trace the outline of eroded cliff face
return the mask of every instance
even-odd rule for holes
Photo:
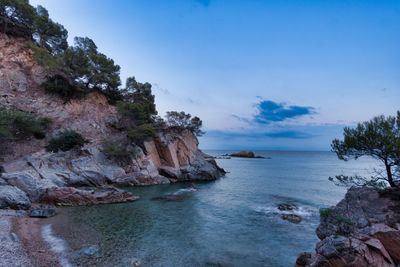
[[[55,135],[59,131],[63,129],[70,129],[78,131],[93,143],[97,143],[110,136],[114,136],[119,133],[107,126],[116,120],[116,110],[114,106],[109,105],[105,96],[95,92],[82,99],[74,99],[66,103],[59,97],[47,94],[40,88],[40,84],[46,80],[47,74],[46,70],[32,59],[33,52],[24,46],[25,39],[12,37],[0,33],[0,106],[8,107],[13,106],[21,110],[27,111],[39,116],[52,118],[53,122],[49,131],[49,136]],[[32,139],[12,144],[13,149],[1,160],[7,161],[19,158],[26,155],[42,150],[45,145],[47,140],[39,140],[32,138]]]
[[[68,204],[68,195],[61,196],[63,192],[70,195],[71,202],[75,199],[86,199],[88,204],[95,204],[99,194],[89,199],[87,192],[67,188],[85,186],[96,187],[153,185],[180,181],[203,180],[213,180],[223,175],[224,171],[218,167],[213,159],[204,157],[203,153],[198,149],[198,140],[190,131],[184,131],[179,133],[168,130],[158,132],[155,139],[144,143],[144,150],[140,149],[138,155],[130,160],[127,167],[106,158],[101,151],[102,140],[118,140],[127,134],[110,127],[117,119],[115,106],[109,105],[105,96],[95,92],[82,99],[76,99],[66,103],[60,98],[45,93],[40,84],[46,79],[47,73],[45,69],[32,60],[32,52],[23,45],[24,40],[0,34],[0,105],[7,107],[14,106],[21,110],[32,112],[36,115],[50,117],[53,121],[47,138],[43,140],[30,139],[13,143],[9,152],[0,159],[0,207],[27,208],[34,202],[43,202],[50,199],[55,202],[54,195],[64,199],[62,204]],[[82,134],[90,143],[80,150],[56,153],[48,153],[43,149],[49,138],[64,129],[72,129]],[[132,199],[131,195],[113,189],[110,194],[117,203]]]
[[[304,253],[297,259],[296,266],[378,266],[382,267],[389,266],[399,266],[400,262],[400,189],[388,189],[380,191],[368,188],[354,188],[349,189],[344,199],[325,213],[325,217],[321,217],[321,222],[316,231],[317,234],[321,241],[317,243],[315,253]]]

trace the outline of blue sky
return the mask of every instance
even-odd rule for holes
[[[152,83],[160,116],[171,110],[185,111],[202,118],[206,135],[199,140],[203,149],[266,149],[329,150],[331,139],[342,136],[342,128],[381,114],[393,116],[400,106],[400,1],[354,1],[250,0],[246,1],[198,0],[30,0],[32,5],[40,4],[48,9],[51,17],[68,28],[71,45],[74,36],[87,36],[93,39],[101,51],[116,61],[122,68],[121,75],[123,83],[128,76],[135,76],[139,81]]]

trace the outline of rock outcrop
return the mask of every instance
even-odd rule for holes
[[[40,85],[48,75],[47,70],[32,59],[33,52],[24,46],[25,38],[11,37],[0,33],[0,107],[14,107],[42,117],[50,117],[53,122],[45,139],[39,140],[32,138],[12,143],[6,153],[0,153],[0,208],[8,207],[26,209],[33,203],[55,201],[56,196],[65,200],[68,195],[72,204],[95,204],[96,200],[84,200],[78,198],[87,198],[86,192],[74,191],[76,187],[105,187],[111,189],[99,197],[98,203],[129,201],[135,198],[128,194],[117,196],[120,192],[110,188],[114,186],[136,186],[162,184],[181,181],[214,180],[225,173],[211,157],[207,158],[198,148],[198,139],[190,131],[176,132],[169,130],[159,131],[153,141],[145,142],[135,158],[131,158],[126,166],[114,161],[108,160],[101,151],[101,145],[104,140],[111,141],[124,138],[127,134],[113,127],[118,118],[115,106],[110,105],[106,97],[100,93],[94,92],[81,99],[73,99],[66,103],[57,96],[46,94]],[[81,150],[55,153],[49,153],[43,150],[49,139],[63,129],[75,130],[91,141]]]
[[[141,151],[137,157],[131,159],[129,170],[128,172],[116,162],[107,159],[101,151],[101,145],[90,145],[78,151],[73,151],[54,153],[38,152],[14,161],[2,164],[0,176],[6,185],[0,185],[0,191],[8,192],[0,195],[0,206],[4,207],[11,206],[21,208],[29,208],[31,202],[57,202],[55,198],[59,197],[59,203],[76,205],[118,202],[137,200],[130,195],[117,196],[114,189],[101,196],[101,201],[97,201],[98,195],[86,195],[84,191],[75,191],[74,187],[82,187],[138,186],[162,184],[181,181],[214,180],[225,174],[224,170],[218,167],[214,159],[205,159],[202,152],[197,148],[198,140],[189,130],[181,133],[167,132],[160,132],[155,140],[146,142],[147,154]],[[78,195],[86,200],[79,199]],[[93,200],[87,198],[93,196]]]
[[[248,158],[257,158],[266,159],[270,159],[268,156],[268,158],[261,156],[255,156],[254,152],[250,151],[246,151],[244,150],[242,151],[241,151],[237,153],[222,155],[225,156],[237,157]]]
[[[368,188],[353,188],[349,189],[344,199],[335,206],[324,211],[321,217],[321,222],[316,231],[317,235],[322,240],[316,244],[315,254],[309,253],[304,253],[300,255],[296,262],[296,266],[399,266],[400,262],[400,189],[387,189],[380,191]]]

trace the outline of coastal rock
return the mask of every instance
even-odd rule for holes
[[[83,248],[77,252],[78,254],[91,257],[98,257],[100,254],[100,249],[98,245],[93,245]]]
[[[288,211],[296,209],[298,207],[294,204],[288,203],[280,203],[282,204],[278,204],[278,209],[282,211]]]
[[[128,160],[126,166],[121,166],[120,162],[110,160],[100,151],[104,140],[115,141],[126,138],[126,132],[115,129],[115,123],[118,117],[116,107],[109,104],[107,97],[99,92],[93,92],[81,99],[71,99],[67,103],[59,97],[46,93],[40,85],[48,76],[47,70],[32,59],[33,52],[24,45],[25,38],[13,37],[0,33],[0,105],[7,108],[12,107],[32,113],[36,116],[49,117],[52,121],[46,138],[39,140],[32,138],[12,143],[0,151],[0,185],[7,194],[0,196],[0,205],[4,208],[13,206],[28,208],[31,203],[41,203],[48,193],[62,191],[69,187],[102,187],[111,185],[120,186],[139,186],[163,184],[181,181],[214,180],[225,174],[224,170],[218,167],[213,158],[198,149],[198,139],[189,130],[177,131],[169,129],[159,130],[153,140],[145,142],[141,148],[132,144],[138,151],[137,155]],[[51,137],[64,129],[76,130],[91,142],[81,149],[55,153],[47,153],[44,148]],[[19,202],[23,195],[28,202]]]
[[[28,216],[30,217],[47,218],[55,216],[56,212],[56,208],[52,206],[50,206],[40,205],[39,207],[35,207],[31,208],[28,212]]]
[[[92,190],[80,190],[75,188],[69,187],[61,187],[49,191],[44,198],[44,201],[57,205],[71,205],[75,206],[100,204],[115,203],[129,202],[138,200],[140,198],[137,196],[133,196],[132,193],[118,190],[116,189],[112,189],[100,192]]]
[[[400,193],[400,189],[397,188],[393,189],[379,190],[368,188],[360,188],[352,187],[348,191],[344,199],[335,206],[331,208],[321,216],[321,221],[316,232],[321,241],[317,243],[315,252],[312,256],[301,254],[296,262],[297,266],[398,266],[400,263],[400,216],[398,212],[400,205],[399,199]]]
[[[30,207],[31,203],[26,193],[16,187],[8,185],[4,185],[0,186],[0,208],[7,208],[7,207],[15,209],[27,209]]]
[[[295,214],[282,214],[281,217],[283,220],[286,220],[292,223],[298,224],[299,223],[302,221],[302,218],[299,216]]]
[[[192,184],[190,184],[188,188],[181,189],[174,193],[161,196],[153,197],[152,200],[156,200],[175,201],[183,201],[191,192],[198,191],[199,189],[196,185]]]
[[[225,156],[237,157],[250,158],[255,158],[266,159],[270,159],[270,157],[266,157],[268,158],[261,156],[255,156],[254,152],[250,151],[246,151],[245,150],[241,151],[237,153],[222,155]]]

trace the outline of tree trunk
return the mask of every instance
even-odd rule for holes
[[[386,160],[385,163],[385,164],[387,175],[388,181],[390,186],[392,187],[396,187],[395,183],[393,181],[391,169],[391,165],[388,164]]]

